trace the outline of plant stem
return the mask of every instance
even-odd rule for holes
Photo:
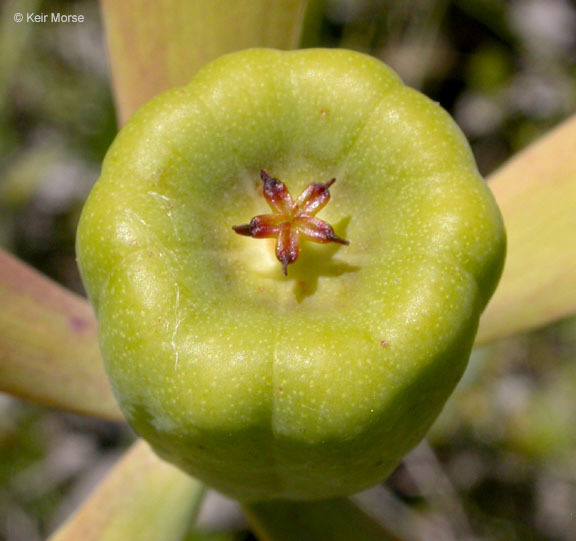
[[[392,534],[388,532],[372,518],[365,513],[350,500],[345,498],[313,502],[275,501],[243,505],[249,521],[261,541],[348,541],[352,540],[363,541],[388,541],[396,539]]]

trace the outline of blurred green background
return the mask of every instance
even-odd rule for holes
[[[413,540],[576,540],[576,319],[572,318],[530,334],[509,338],[474,352],[468,372],[426,442],[408,456],[384,485],[359,497],[401,538]],[[351,48],[372,54],[394,67],[409,86],[417,87],[450,111],[469,139],[481,170],[486,176],[522,148],[576,111],[576,5],[565,0],[411,0],[400,2],[380,0],[329,0],[325,5],[319,46]],[[74,231],[82,204],[98,174],[101,161],[117,129],[99,8],[96,1],[23,0],[1,3],[0,22],[0,245],[72,290],[82,292],[74,254]],[[43,538],[74,510],[134,437],[125,426],[45,410],[0,394],[0,541],[35,541]],[[235,505],[211,494],[200,516],[202,526],[218,539],[253,539]],[[15,12],[84,14],[85,22],[73,24],[14,22]]]

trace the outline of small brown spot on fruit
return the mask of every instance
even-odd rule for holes
[[[383,348],[387,348],[389,345],[388,341],[386,340],[382,340],[381,339],[380,344]]]

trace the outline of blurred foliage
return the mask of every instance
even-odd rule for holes
[[[476,351],[462,383],[429,437],[433,451],[423,444],[407,458],[385,485],[360,498],[403,539],[437,539],[576,540],[576,318],[530,334],[507,339]],[[567,0],[412,0],[405,2],[374,0],[327,0],[318,45],[347,47],[375,55],[393,66],[408,84],[421,89],[453,114],[471,142],[481,171],[486,174],[576,110],[576,6]],[[9,0],[2,4],[0,23],[0,244],[71,289],[82,290],[74,259],[75,226],[83,200],[98,175],[101,160],[115,133],[115,116],[98,7],[95,1]],[[44,410],[0,395],[0,539],[15,541],[41,539],[74,509],[132,437],[125,427]],[[209,497],[200,519],[214,540],[253,539],[234,504]],[[84,14],[82,24],[14,23],[15,12]]]
[[[95,2],[28,1],[24,2],[6,2],[1,13],[1,42],[3,51],[0,84],[0,222],[0,244],[52,277],[76,290],[81,289],[74,261],[74,235],[76,221],[84,199],[98,175],[99,165],[116,131],[114,114],[98,7]],[[85,23],[71,24],[13,22],[13,14],[18,13],[76,13],[85,15]]]

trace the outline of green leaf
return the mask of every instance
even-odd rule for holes
[[[159,459],[143,441],[138,441],[113,470],[82,507],[51,537],[49,541],[126,541],[130,540],[147,541],[169,541],[182,539],[190,523],[194,519],[203,496],[204,489],[202,484]]]
[[[481,319],[477,342],[482,343],[542,326],[569,315],[576,310],[576,161],[573,156],[576,145],[576,115],[542,139],[529,147],[491,176],[489,182],[503,214],[508,236],[508,255],[500,285]]]
[[[113,74],[114,87],[120,122],[124,123],[134,110],[158,93],[189,81],[195,72],[206,63],[224,54],[245,48],[258,47],[269,47],[283,49],[296,48],[299,42],[304,19],[307,14],[307,0],[252,0],[248,2],[233,0],[158,0],[154,2],[102,0],[102,6]]]
[[[250,524],[261,541],[348,541],[352,540],[373,541],[388,541],[396,538],[354,504],[351,500],[344,498],[311,502],[275,501],[252,504],[244,506]]]
[[[111,419],[122,419],[122,415],[118,409],[101,362],[96,335],[97,326],[90,305],[82,298],[66,290],[6,253],[0,252],[0,390],[48,406]]]

